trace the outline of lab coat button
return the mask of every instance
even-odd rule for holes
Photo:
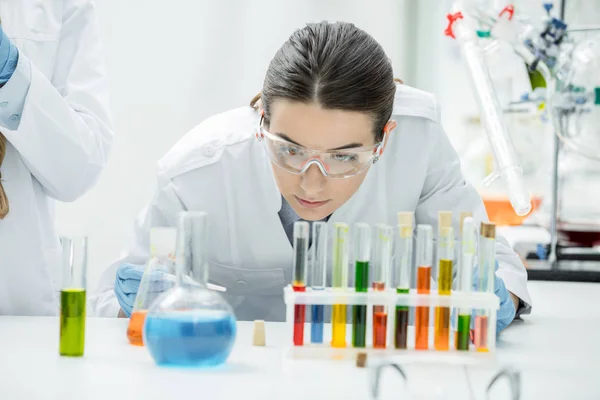
[[[9,119],[12,121],[17,121],[21,118],[20,117],[18,114],[15,114],[11,115]]]
[[[214,147],[211,145],[206,145],[203,150],[203,154],[208,157],[210,157],[214,155],[215,151]]]
[[[246,287],[247,285],[246,281],[242,280],[238,280],[236,283],[237,286],[240,287]]]
[[[6,101],[2,101],[4,102],[0,102],[0,107],[6,107],[8,106],[8,102]]]

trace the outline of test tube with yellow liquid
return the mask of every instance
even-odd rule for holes
[[[79,357],[84,355],[85,333],[86,303],[86,278],[87,256],[87,237],[73,238],[61,237],[63,266],[62,285],[60,299],[60,333],[59,352],[61,356]]]
[[[333,231],[332,250],[332,286],[333,290],[347,290],[348,284],[348,260],[349,238],[349,226],[345,223],[335,223]],[[347,304],[334,304],[332,307],[332,347],[341,348],[346,347],[346,316]]]
[[[451,296],[452,282],[452,268],[454,257],[454,232],[452,226],[452,213],[441,211],[439,215],[438,242],[438,295]],[[434,348],[439,351],[444,351],[449,350],[450,338],[450,308],[446,307],[435,307],[434,334]]]

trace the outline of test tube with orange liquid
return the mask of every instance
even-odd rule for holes
[[[134,304],[127,331],[127,337],[131,345],[143,346],[143,329],[148,309],[154,300],[174,283],[174,258],[176,243],[176,228],[161,227],[150,230],[150,252],[151,256],[148,262],[141,280]]]
[[[417,225],[416,263],[417,267],[417,294],[430,294],[432,262],[433,256],[433,240],[432,227],[428,225]],[[430,308],[425,306],[416,307],[415,318],[415,349],[422,350],[427,350],[429,345],[429,332]]]

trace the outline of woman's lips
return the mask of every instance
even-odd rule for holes
[[[294,196],[300,205],[306,208],[308,208],[313,209],[318,208],[328,203],[329,201],[330,200],[320,201],[311,201],[300,198],[298,196]]]

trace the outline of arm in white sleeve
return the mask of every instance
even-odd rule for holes
[[[5,85],[0,88],[0,125],[11,130],[17,130],[20,124],[21,117],[25,104],[25,100],[31,84],[31,71],[30,62],[24,61],[19,57],[16,68],[11,77]]]
[[[144,265],[149,257],[149,232],[152,227],[176,227],[177,216],[180,211],[185,211],[183,204],[175,192],[175,186],[171,180],[163,180],[164,184],[159,184],[159,188],[155,194],[149,206],[141,212],[135,223],[133,239],[128,249],[123,253],[121,258],[110,265],[103,273],[97,288],[90,298],[90,306],[96,316],[107,317],[117,317],[120,309],[114,290],[117,268],[125,263],[139,265]]]
[[[461,212],[472,212],[474,220],[478,223],[482,221],[489,221],[482,199],[472,185],[466,182],[462,174],[459,157],[449,141],[440,124],[432,122],[428,122],[431,143],[429,147],[430,152],[427,156],[429,161],[427,174],[422,191],[419,203],[416,209],[416,223],[432,225],[437,230],[438,210],[453,211],[453,225],[457,237],[459,230],[459,216]],[[503,280],[507,289],[522,300],[526,305],[517,313],[528,313],[531,307],[531,301],[527,286],[527,273],[523,263],[503,237],[496,237],[496,257],[500,267],[496,273]]]
[[[84,194],[97,180],[106,162],[113,137],[110,118],[107,81],[103,63],[98,24],[93,3],[89,0],[63,0],[63,22],[56,55],[56,61],[52,81],[48,80],[21,51],[19,58],[19,66],[11,78],[17,81],[30,81],[17,130],[12,130],[10,126],[0,126],[1,131],[18,151],[32,174],[42,185],[49,196],[62,201],[72,201]]]

